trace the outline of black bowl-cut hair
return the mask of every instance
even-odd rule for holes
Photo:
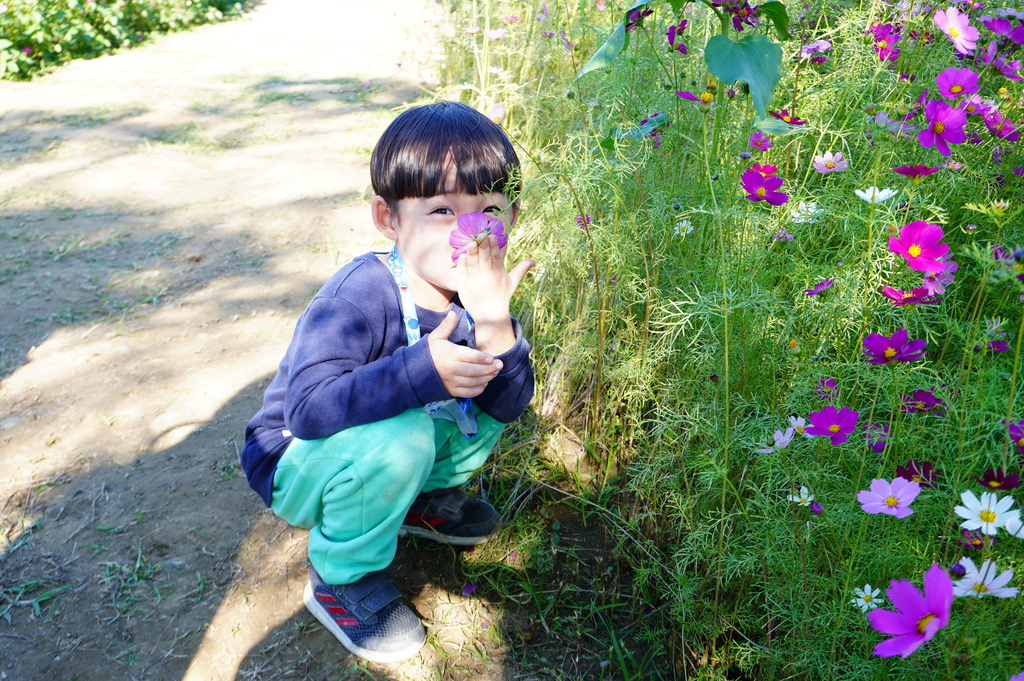
[[[375,193],[383,198],[392,212],[397,212],[397,202],[406,198],[426,198],[445,193],[464,193],[474,195],[496,191],[512,198],[518,195],[520,188],[520,162],[506,134],[496,123],[467,105],[452,101],[441,101],[436,103],[409,109],[392,121],[376,144],[371,157],[371,181]],[[453,165],[455,170],[454,185],[446,185]]]

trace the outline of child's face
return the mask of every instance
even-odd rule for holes
[[[385,236],[394,241],[405,266],[416,303],[429,309],[445,310],[457,291],[455,264],[452,260],[453,247],[449,243],[450,233],[456,228],[458,215],[476,212],[491,214],[502,213],[506,228],[510,229],[513,216],[505,213],[509,203],[501,192],[473,195],[461,193],[448,193],[426,198],[407,198],[399,201],[397,215],[388,210],[382,197],[375,197],[371,207],[376,226]]]

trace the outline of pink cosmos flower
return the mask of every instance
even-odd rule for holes
[[[751,147],[764,151],[770,149],[772,145],[770,136],[760,131],[755,131],[751,136],[749,140]]]
[[[900,328],[889,338],[873,332],[861,341],[864,346],[862,354],[866,355],[869,363],[881,365],[896,362],[905,362],[914,361],[925,356],[927,344],[925,340],[919,340],[908,341],[908,333],[906,329]]]
[[[848,161],[843,160],[843,154],[840,152],[833,153],[829,151],[819,156],[814,156],[812,165],[817,171],[823,174],[828,173],[844,171],[849,165]]]
[[[890,23],[876,27],[874,30],[874,46],[880,61],[895,61],[898,57],[900,53],[900,49],[895,45],[899,42],[901,35]]]
[[[814,286],[810,289],[805,290],[805,296],[815,296],[833,285],[835,280],[830,278],[826,278]]]
[[[818,40],[804,46],[801,50],[800,56],[804,59],[812,57],[817,52],[824,52],[831,48],[831,42],[827,40]]]
[[[913,584],[906,580],[891,581],[886,594],[897,610],[876,609],[866,614],[874,630],[894,637],[876,644],[874,655],[881,657],[892,657],[896,655],[906,658],[926,642],[932,639],[938,631],[948,624],[953,597],[953,583],[946,571],[938,563],[933,563],[924,576],[924,593],[919,592]]]
[[[450,245],[455,249],[452,255],[453,262],[457,262],[460,255],[464,254],[470,243],[480,244],[485,239],[492,234],[496,236],[499,248],[504,248],[507,244],[508,238],[502,222],[493,216],[480,212],[473,212],[458,216],[457,229],[451,231],[449,238]]]
[[[823,377],[819,379],[819,384],[813,389],[818,398],[825,401],[830,401],[838,396],[839,392],[837,380],[832,377]]]
[[[770,116],[780,120],[789,125],[799,126],[800,125],[804,125],[808,122],[800,118],[794,114],[790,114],[786,108],[778,112],[768,112]]]
[[[1000,138],[1015,142],[1019,140],[1019,133],[1012,119],[1005,117],[997,110],[992,110],[984,116],[985,123],[990,132]]]
[[[914,511],[909,507],[919,494],[921,487],[917,482],[909,481],[902,477],[896,477],[890,482],[883,479],[873,479],[869,489],[860,491],[857,496],[858,501],[862,504],[862,510],[870,514],[889,514],[901,519],[911,515]]]
[[[874,423],[867,426],[863,435],[868,441],[870,448],[876,453],[881,453],[888,444],[888,440],[890,436],[889,425],[880,423]]]
[[[982,88],[978,85],[979,75],[968,68],[960,68],[950,67],[941,72],[936,79],[939,90],[942,96],[953,100],[971,95],[977,92]]]
[[[506,36],[508,32],[506,28],[498,28],[490,30],[484,32],[484,35],[489,39],[494,40],[498,40]]]
[[[983,100],[980,95],[975,94],[970,96],[960,104],[960,108],[968,115],[986,115],[991,109],[993,104],[992,100]]]
[[[767,178],[775,175],[778,169],[777,166],[769,164],[762,164],[754,163],[750,170],[755,171]]]
[[[975,41],[980,37],[977,29],[969,25],[969,17],[965,14],[961,14],[955,6],[950,6],[945,11],[939,10],[935,12],[933,18],[936,25],[952,42],[956,51],[961,54],[967,54],[976,47]]]
[[[811,426],[806,428],[806,432],[811,435],[829,437],[832,445],[838,445],[847,441],[849,434],[855,432],[859,413],[847,407],[837,408],[833,406],[827,406],[822,409],[809,415]]]
[[[752,201],[764,200],[771,205],[780,205],[788,201],[788,195],[778,190],[784,182],[783,178],[776,176],[766,176],[755,170],[751,169],[744,172],[741,176],[741,183],[743,190],[747,192],[747,198]]]
[[[905,176],[914,184],[918,184],[922,178],[940,170],[940,167],[931,167],[919,164],[917,165],[904,165],[892,169],[892,171]]]
[[[940,242],[944,235],[944,231],[938,225],[920,220],[908,224],[901,229],[898,237],[889,237],[889,250],[902,255],[912,269],[927,272],[941,272],[945,270],[945,262],[938,260],[949,253],[949,245]]]
[[[932,304],[940,302],[942,300],[932,297],[928,290],[922,287],[912,289],[912,291],[905,291],[886,286],[881,286],[881,293],[887,298],[896,306],[906,306],[918,304]]]
[[[963,143],[966,139],[966,134],[963,127],[966,121],[966,113],[960,109],[951,107],[940,100],[931,100],[925,104],[925,115],[928,125],[918,135],[919,144],[927,148],[935,147],[938,152],[949,158],[951,154],[948,144]]]
[[[958,270],[958,264],[954,261],[943,258],[937,258],[938,262],[943,263],[943,269],[939,272],[925,272],[922,287],[928,291],[929,295],[940,295],[945,293],[946,286],[952,283],[955,279],[954,273]]]

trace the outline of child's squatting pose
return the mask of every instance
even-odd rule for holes
[[[368,253],[354,259],[327,282],[300,317],[290,345],[255,417],[249,422],[241,461],[250,485],[280,518],[309,530],[310,581],[304,594],[307,607],[350,651],[371,661],[388,662],[412,657],[426,640],[423,626],[385,572],[394,557],[399,536],[409,533],[456,545],[481,544],[495,528],[500,515],[490,505],[458,490],[484,463],[505,425],[522,415],[534,392],[529,347],[508,308],[512,294],[534,262],[527,259],[508,272],[495,234],[468,244],[455,260],[450,239],[459,216],[478,212],[514,224],[517,206],[505,197],[518,194],[519,160],[501,128],[475,110],[451,101],[410,109],[391,122],[371,156],[372,216],[376,228],[395,245],[390,253]]]

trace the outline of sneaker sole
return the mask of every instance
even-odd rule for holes
[[[417,643],[412,644],[406,649],[388,653],[384,653],[364,648],[355,643],[346,635],[344,631],[330,615],[322,610],[317,604],[312,585],[307,582],[303,595],[306,608],[327,630],[331,632],[344,647],[354,655],[372,662],[385,663],[396,662],[406,660],[416,655],[425,643],[425,637]]]
[[[467,537],[461,537],[441,534],[435,530],[414,526],[402,525],[398,533],[399,538],[408,535],[413,535],[434,541],[439,543],[457,546],[470,546],[482,544],[488,541],[489,536]]]

